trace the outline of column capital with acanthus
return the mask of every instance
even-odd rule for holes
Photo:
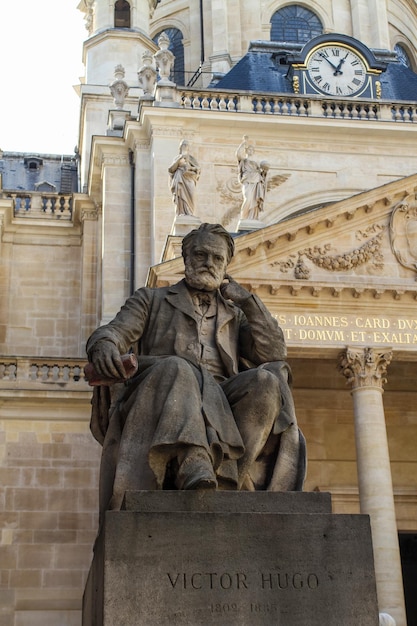
[[[393,353],[391,349],[381,349],[370,347],[361,348],[353,347],[348,347],[340,353],[338,359],[338,369],[346,378],[353,390],[365,387],[377,387],[383,390],[383,386],[387,381],[386,377],[388,367],[392,359]]]

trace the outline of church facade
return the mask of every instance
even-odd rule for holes
[[[78,150],[59,173],[52,157],[4,153],[1,160],[0,219],[0,278],[3,296],[0,303],[0,460],[2,519],[1,569],[2,625],[81,624],[81,601],[97,529],[99,448],[89,432],[91,390],[84,379],[85,342],[97,325],[109,321],[136,287],[173,284],[182,276],[181,235],[200,222],[219,222],[235,237],[236,251],[229,273],[264,301],[284,329],[293,376],[293,392],[298,422],[307,440],[308,468],[305,490],[331,492],[334,513],[367,513],[371,521],[379,610],[395,619],[397,626],[416,626],[415,582],[417,555],[417,312],[417,6],[413,0],[321,0],[303,3],[274,0],[192,1],[172,0],[80,0],[87,30],[83,51],[86,75],[78,87],[81,107]],[[266,164],[263,204],[255,219],[242,219],[243,186],[237,154],[242,142],[250,146],[254,164]],[[168,170],[186,142],[198,168],[193,215],[179,213]],[[15,162],[20,162],[22,176],[10,175]]]

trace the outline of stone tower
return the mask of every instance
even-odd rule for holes
[[[107,2],[103,0],[81,0],[78,7],[84,14],[88,36],[83,46],[83,61],[85,68],[85,75],[80,90],[81,99],[79,149],[82,163],[81,182],[85,189],[91,141],[91,136],[105,134],[108,123],[108,111],[116,108],[109,87],[114,81],[117,68],[122,67],[124,71],[124,79],[129,88],[131,98],[126,98],[125,109],[134,114],[133,102],[135,102],[137,111],[138,85],[137,72],[142,63],[142,56],[145,51],[155,52],[157,46],[149,39],[149,22],[152,2],[148,0],[119,0],[115,2]]]

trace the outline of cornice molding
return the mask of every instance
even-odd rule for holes
[[[114,154],[106,153],[102,153],[101,158],[101,166],[130,166],[128,154],[122,154],[112,153]]]

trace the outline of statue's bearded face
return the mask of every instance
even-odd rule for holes
[[[228,261],[228,252],[227,245],[220,236],[212,235],[207,235],[196,239],[185,259],[185,279],[188,285],[195,289],[206,291],[213,291],[219,288],[222,283],[226,272]]]

